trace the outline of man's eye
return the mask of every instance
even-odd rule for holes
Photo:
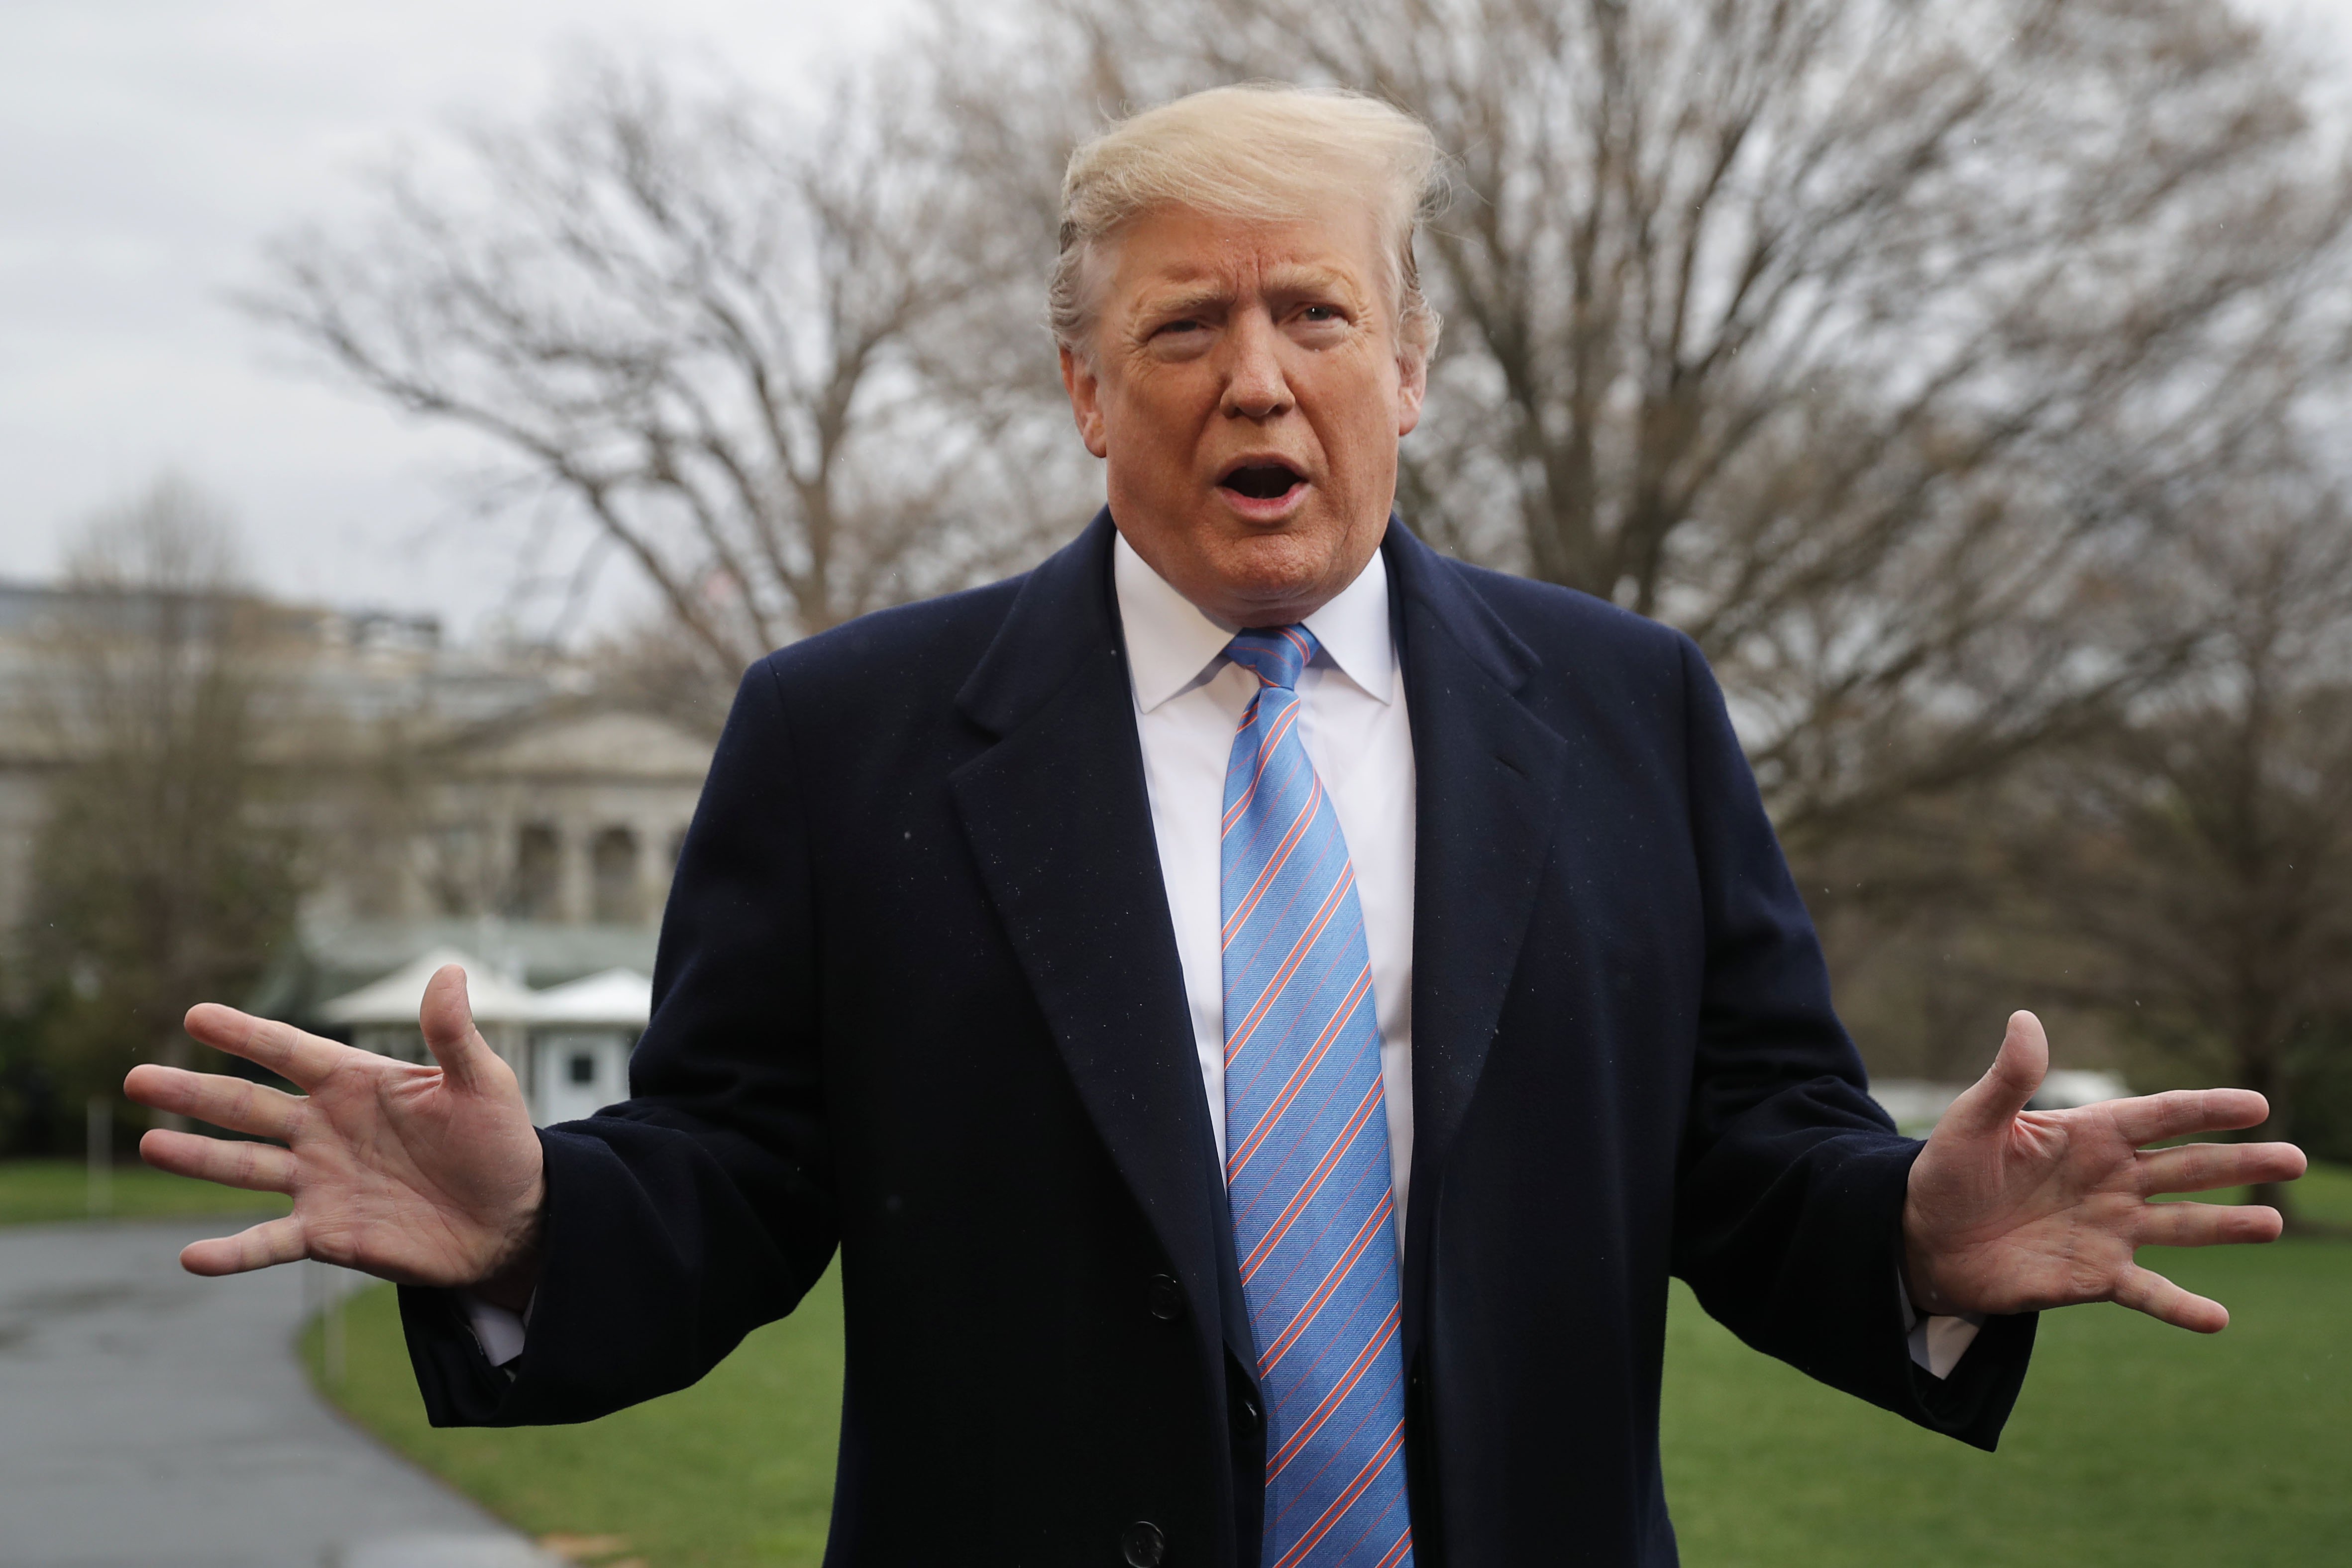
[[[1202,329],[1202,323],[1196,319],[1186,319],[1163,324],[1158,330],[1158,335],[1192,332]]]
[[[1336,321],[1341,319],[1337,308],[1326,305],[1309,305],[1303,308],[1300,313],[1303,319],[1311,321],[1320,322]]]

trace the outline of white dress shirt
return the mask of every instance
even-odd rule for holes
[[[1387,569],[1377,553],[1349,586],[1304,622],[1321,647],[1299,676],[1297,732],[1337,814],[1353,866],[1372,974],[1390,1148],[1396,1246],[1403,1249],[1413,1134],[1411,1044],[1416,775],[1402,669],[1391,634]],[[1221,1162],[1225,1153],[1221,874],[1223,786],[1234,733],[1260,683],[1223,653],[1238,627],[1221,626],[1160,577],[1119,537],[1114,544],[1114,586],[1125,643],[1151,819],[1183,977],[1207,1109]],[[1916,1318],[1906,1295],[1902,1304],[1911,1358],[1939,1378],[1947,1375],[1976,1333],[1975,1322],[1950,1317]],[[504,1365],[521,1353],[526,1319],[467,1294],[463,1299],[474,1333],[493,1364]]]
[[[1391,641],[1386,568],[1377,554],[1349,586],[1304,622],[1322,648],[1299,675],[1297,733],[1339,820],[1355,874],[1371,971],[1389,1136],[1397,1246],[1402,1257],[1412,1155],[1411,996],[1416,785],[1402,673]],[[1114,544],[1114,584],[1124,633],[1152,822],[1185,984],[1208,1111],[1221,1160],[1225,1152],[1221,869],[1224,780],[1236,728],[1260,686],[1256,676],[1223,656],[1236,628],[1219,625],[1159,576],[1120,537]]]

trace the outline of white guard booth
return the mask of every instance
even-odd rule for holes
[[[318,1011],[325,1022],[351,1028],[354,1045],[404,1061],[427,1064],[432,1059],[422,1036],[419,1019],[425,984],[442,966],[456,963],[466,970],[467,994],[475,1022],[487,1041],[528,1084],[528,1062],[525,1059],[526,1032],[538,995],[499,975],[492,967],[454,948],[436,948],[369,985],[324,1003]]]
[[[535,1120],[541,1125],[585,1118],[601,1108],[628,1097],[628,1055],[649,1018],[652,983],[648,977],[625,967],[610,969],[531,995],[530,1026],[531,1070],[528,1080]]]
[[[418,1025],[425,984],[446,963],[464,967],[475,1022],[487,1041],[517,1074],[536,1124],[580,1119],[627,1096],[627,1057],[650,1014],[651,979],[632,968],[614,968],[536,993],[500,976],[496,969],[454,948],[430,951],[390,975],[320,1006],[321,1020],[350,1029],[354,1046],[420,1064],[432,1061]]]

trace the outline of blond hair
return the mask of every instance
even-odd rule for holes
[[[1411,114],[1362,93],[1274,82],[1251,82],[1197,92],[1126,118],[1073,152],[1062,185],[1059,256],[1049,288],[1049,324],[1059,345],[1087,358],[1096,304],[1092,261],[1099,245],[1145,211],[1171,205],[1252,221],[1289,221],[1334,191],[1359,195],[1371,207],[1383,236],[1401,359],[1424,363],[1437,339],[1441,320],[1423,294],[1413,252],[1415,228],[1434,211],[1444,193],[1444,161],[1427,128]]]

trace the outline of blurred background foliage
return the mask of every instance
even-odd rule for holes
[[[1427,422],[1405,444],[1402,515],[1456,555],[1574,586],[1687,629],[1714,660],[1831,954],[1843,1007],[1876,1073],[1952,1081],[1975,1074],[2016,1004],[2051,1013],[2062,1062],[2121,1070],[2139,1087],[2226,1080],[2271,1095],[2274,1134],[2352,1159],[2352,530],[2347,519],[2352,162],[2305,65],[2221,0],[1022,0],[977,11],[937,5],[886,56],[844,67],[807,108],[766,99],[707,62],[581,54],[544,114],[477,118],[368,174],[340,217],[269,238],[242,304],[261,334],[362,395],[489,438],[499,526],[567,529],[584,570],[609,558],[640,576],[654,611],[634,624],[570,629],[595,686],[709,727],[738,668],[770,647],[872,609],[1015,570],[1070,533],[1098,498],[1097,474],[1070,434],[1040,310],[1063,159],[1108,115],[1201,85],[1271,77],[1370,90],[1423,115],[1454,159],[1450,194],[1422,232],[1420,268],[1445,322]],[[389,730],[364,789],[322,779],[287,738],[324,721],[242,651],[268,631],[216,507],[169,482],[93,523],[70,583],[116,609],[39,652],[44,678],[14,682],[12,725],[63,738],[0,1023],[0,1144],[54,1147],[131,1057],[184,1052],[173,1019],[190,998],[242,995],[324,860],[362,837],[307,800],[397,817],[406,775]]]

